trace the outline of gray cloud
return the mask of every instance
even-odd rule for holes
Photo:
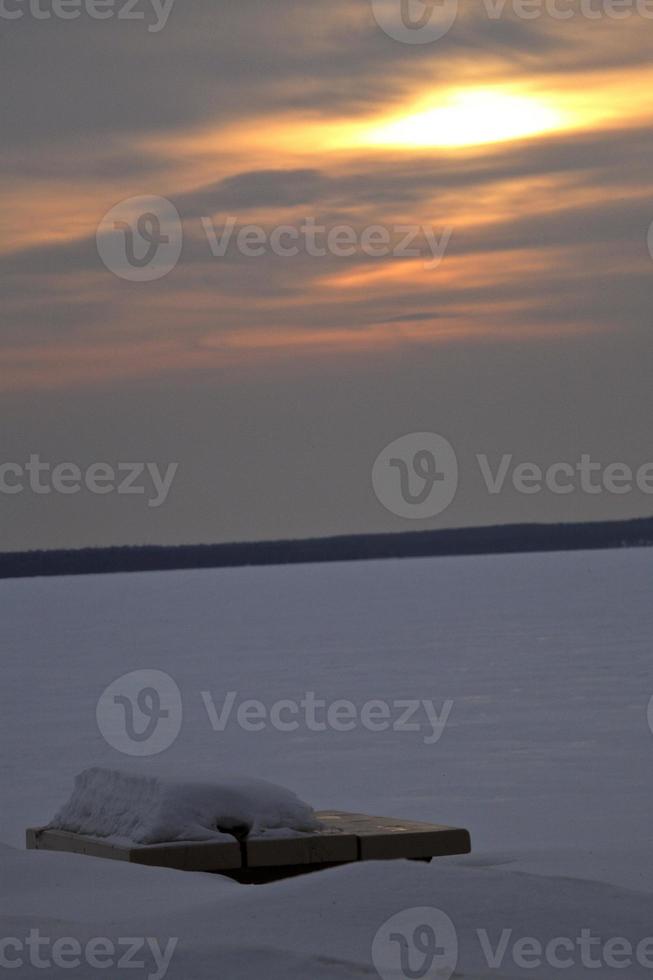
[[[517,75],[574,71],[591,72],[649,63],[648,36],[636,19],[615,29],[614,21],[521,21],[504,17],[494,22],[481,13],[460,18],[455,28],[435,45],[415,46],[400,44],[385,36],[376,25],[369,0],[339,0],[326,6],[290,0],[205,0],[177,1],[165,30],[149,34],[144,23],[113,20],[36,21],[29,18],[1,23],[0,85],[8,97],[3,100],[2,127],[4,146],[71,140],[97,133],[98,137],[239,120],[288,109],[356,113],[385,105],[430,77],[434,87],[470,73],[470,59],[478,58]]]
[[[130,501],[10,500],[0,548],[138,541],[200,541],[402,529],[369,495],[369,466],[382,446],[403,432],[433,429],[452,438],[460,452],[514,452],[530,459],[572,458],[581,450],[637,462],[650,453],[650,318],[653,266],[645,245],[652,214],[651,128],[600,128],[455,152],[351,153],[289,168],[273,153],[230,165],[232,146],[216,144],[216,178],[198,186],[173,174],[194,157],[192,148],[176,157],[175,136],[199,126],[279,120],[289,110],[318,121],[388,109],[431,87],[551,78],[561,86],[584,75],[588,93],[599,76],[648,64],[650,25],[528,22],[465,16],[440,43],[422,48],[398,44],[378,30],[368,0],[335,0],[329,5],[287,0],[178,0],[166,30],[153,36],[139,23],[0,22],[0,84],[3,90],[1,172],[8,216],[19,199],[42,240],[32,247],[3,246],[0,286],[2,355],[12,370],[38,376],[0,395],[6,427],[5,459],[40,453],[52,459],[150,458],[180,461],[180,484],[166,511],[146,518]],[[405,280],[394,275],[390,259],[246,258],[233,251],[216,261],[201,238],[200,216],[234,214],[241,223],[266,223],[272,210],[285,224],[313,214],[323,224],[417,222],[455,228],[443,266]],[[39,193],[69,194],[71,211],[93,193],[98,222],[122,184],[173,199],[187,226],[182,262],[168,277],[150,285],[121,282],[101,266],[93,234],[61,241]],[[650,511],[648,500],[491,500],[472,486],[436,526],[496,521],[621,516]],[[298,343],[276,355],[253,345],[247,357],[233,355],[227,340],[265,335],[273,342],[287,331]],[[378,337],[386,343],[305,350],[299,342],[321,330],[353,338]],[[337,277],[349,271],[380,273],[355,288],[341,286]],[[171,137],[164,150],[139,141],[152,133]],[[93,373],[117,350],[120,356],[113,374]],[[170,351],[167,360],[148,362],[158,343]]]

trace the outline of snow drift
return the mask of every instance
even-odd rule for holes
[[[59,811],[49,825],[49,829],[58,829],[94,837],[148,844],[183,841],[228,840],[253,836],[287,836],[319,829],[319,824],[312,808],[287,789],[262,780],[229,777],[210,784],[159,779],[99,768],[90,768],[77,775],[71,798]]]

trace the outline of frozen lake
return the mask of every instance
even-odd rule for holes
[[[652,976],[653,948],[641,945],[653,932],[653,831],[651,827],[653,738],[646,714],[653,690],[651,666],[653,550],[644,550],[304,566],[0,582],[2,653],[0,866],[3,870],[0,935],[23,938],[33,928],[62,937],[162,936],[179,939],[166,975],[180,978],[337,977],[385,976],[375,935],[390,915],[427,906],[442,911],[454,925],[458,943],[457,976]],[[21,851],[25,826],[45,823],[70,793],[76,772],[95,765],[209,781],[224,772],[260,777],[287,786],[317,808],[337,808],[465,826],[472,832],[474,855],[419,865],[401,862],[343,869],[256,889],[217,878],[108,864],[87,859]],[[169,747],[155,755],[126,754],[103,737],[95,712],[105,688],[136,670],[164,671],[180,696]],[[559,936],[573,944],[552,948],[529,968],[517,942],[529,936],[543,946]],[[446,964],[430,966],[414,951],[414,972],[423,978],[451,976]],[[584,929],[601,938],[591,955],[578,939]],[[44,975],[24,957],[14,976]],[[616,941],[620,937],[632,944],[631,962]],[[95,975],[88,969],[61,969],[68,975]],[[511,930],[501,957],[501,931]]]

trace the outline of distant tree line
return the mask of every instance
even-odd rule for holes
[[[653,517],[625,521],[559,524],[523,524],[386,534],[355,535],[321,538],[204,545],[160,546],[136,546],[0,553],[0,578],[91,574],[327,562],[381,559],[607,549],[653,545]]]

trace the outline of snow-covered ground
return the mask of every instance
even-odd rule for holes
[[[130,977],[321,980],[367,976],[434,978],[462,977],[653,976],[653,880],[653,738],[646,714],[653,690],[653,551],[427,560],[1,582],[0,812],[0,976],[120,976],[121,936],[149,940],[134,958],[145,964]],[[426,865],[403,862],[353,866],[262,887],[241,886],[218,876],[187,874],[22,849],[24,827],[46,823],[69,797],[78,771],[95,766],[211,782],[227,771],[286,785],[317,809],[337,808],[468,826],[475,853]],[[117,716],[108,716],[106,689],[135,695],[134,680],[117,680],[134,671],[162,671],[170,677],[160,705],[146,699],[133,715],[139,732],[161,717],[163,742],[121,740]],[[48,972],[32,963],[30,929],[42,940],[41,957],[54,964]],[[99,936],[105,941],[104,969],[93,954]],[[53,948],[55,937],[71,939],[72,945]],[[402,934],[408,957],[401,969]],[[147,756],[148,744],[164,750]]]

